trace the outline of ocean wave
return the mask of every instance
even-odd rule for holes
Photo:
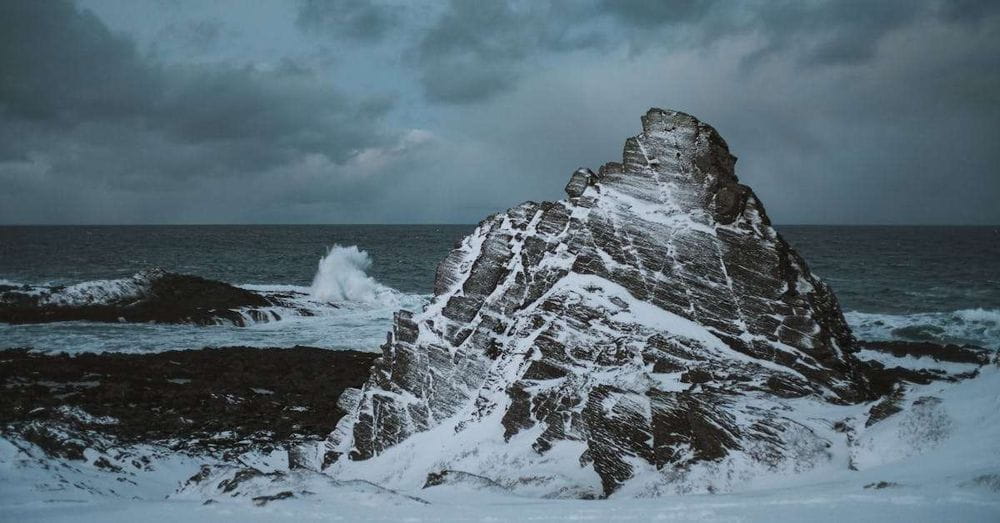
[[[320,261],[311,286],[266,283],[240,284],[235,286],[266,297],[272,305],[233,309],[242,319],[242,325],[237,325],[223,314],[213,325],[146,323],[106,323],[78,321],[23,325],[0,324],[0,348],[30,346],[42,351],[93,352],[115,351],[126,352],[157,352],[165,350],[237,345],[260,347],[304,345],[326,348],[377,351],[391,327],[393,314],[400,309],[421,311],[431,296],[405,293],[384,285],[367,275],[372,260],[368,254],[354,246],[346,247],[335,245]],[[19,294],[31,293],[47,304],[62,306],[87,306],[141,298],[151,278],[163,271],[151,270],[118,280],[94,280],[61,287],[49,287],[4,281],[4,285],[16,287]]]
[[[243,284],[238,287],[256,292],[284,304],[284,306],[268,308],[265,312],[274,313],[257,318],[249,318],[247,324],[273,321],[268,316],[289,319],[300,317],[328,318],[335,326],[356,327],[368,321],[386,321],[380,324],[383,329],[389,330],[392,313],[401,308],[421,309],[431,296],[408,294],[382,284],[366,273],[373,263],[368,253],[355,246],[343,246],[335,244],[319,262],[311,285],[307,287],[302,286],[273,284]]]
[[[941,341],[960,344],[972,344],[1000,350],[1000,309],[971,308],[947,312],[931,312],[901,315],[870,313],[852,311],[845,313],[845,317],[858,338],[872,340]]]
[[[376,303],[394,295],[396,291],[379,283],[373,278],[367,275],[366,271],[371,267],[372,261],[368,253],[355,246],[343,246],[334,244],[320,261],[309,292],[313,298],[323,301]]]

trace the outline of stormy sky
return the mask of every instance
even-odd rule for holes
[[[998,224],[1000,213],[1000,2],[987,0],[701,1],[398,1],[0,0],[0,223],[470,223],[525,200],[557,199],[573,169],[620,159],[623,140],[639,131],[639,116],[651,106],[684,110],[717,127],[739,159],[736,173],[761,196],[774,222],[788,224]]]

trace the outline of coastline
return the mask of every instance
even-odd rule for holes
[[[325,438],[343,414],[336,404],[344,388],[361,386],[377,353],[332,350],[300,346],[289,348],[222,347],[171,351],[147,354],[102,353],[66,354],[44,354],[22,349],[0,350],[0,380],[4,385],[5,401],[0,404],[0,431],[4,437],[22,438],[41,447],[47,454],[72,459],[82,459],[86,445],[75,438],[63,438],[51,427],[64,427],[74,434],[92,434],[113,439],[117,444],[167,443],[173,450],[213,454],[274,449]]]

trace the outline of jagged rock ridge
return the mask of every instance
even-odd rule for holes
[[[774,467],[820,460],[830,443],[787,413],[786,399],[805,397],[840,405],[873,397],[861,365],[854,357],[855,344],[834,296],[772,227],[757,196],[737,179],[728,145],[713,128],[684,113],[652,108],[642,119],[642,133],[626,140],[622,162],[574,172],[567,186],[568,199],[553,203],[528,202],[484,220],[437,268],[434,300],[419,314],[400,311],[368,384],[345,393],[340,403],[347,412],[328,441],[327,463],[354,474],[366,461],[423,432],[433,432],[438,442],[419,460],[400,460],[372,465],[403,478],[455,470],[486,477],[507,487],[528,485],[547,496],[607,496],[638,476],[662,478],[666,484],[702,465],[721,467]]]

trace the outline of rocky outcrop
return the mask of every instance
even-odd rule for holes
[[[274,306],[288,306],[280,296],[268,296],[224,283],[195,276],[178,274],[156,269],[140,271],[131,277],[115,280],[103,280],[58,287],[0,286],[0,322],[16,324],[68,321],[180,323],[203,325],[226,323],[243,326],[248,322],[278,319],[271,312],[263,309]]]
[[[423,477],[449,470],[485,477],[504,486],[529,486],[546,496],[607,496],[633,481],[668,483],[699,468],[777,467],[821,460],[829,442],[795,419],[788,402],[801,397],[827,404],[847,404],[875,398],[834,294],[776,232],[754,192],[737,179],[728,145],[713,128],[681,112],[652,109],[642,119],[642,133],[625,141],[622,162],[574,172],[566,188],[568,199],[557,202],[528,202],[482,221],[438,266],[434,299],[421,313],[399,312],[368,383],[340,400],[347,412],[329,439],[327,462],[345,474],[363,474],[366,467],[388,477]],[[419,440],[421,459],[391,453],[395,446]]]
[[[295,456],[296,445],[321,441],[343,413],[335,407],[342,390],[362,384],[375,354],[350,351],[337,351],[308,347],[270,348],[229,347],[142,354],[103,353],[97,354],[44,354],[15,349],[0,351],[0,382],[4,387],[4,401],[0,403],[0,437],[33,444],[49,456],[82,461],[87,448],[113,456],[125,452],[143,454],[136,446],[160,445],[173,451],[212,457],[234,456],[252,450],[289,447],[290,468],[303,461]]]

